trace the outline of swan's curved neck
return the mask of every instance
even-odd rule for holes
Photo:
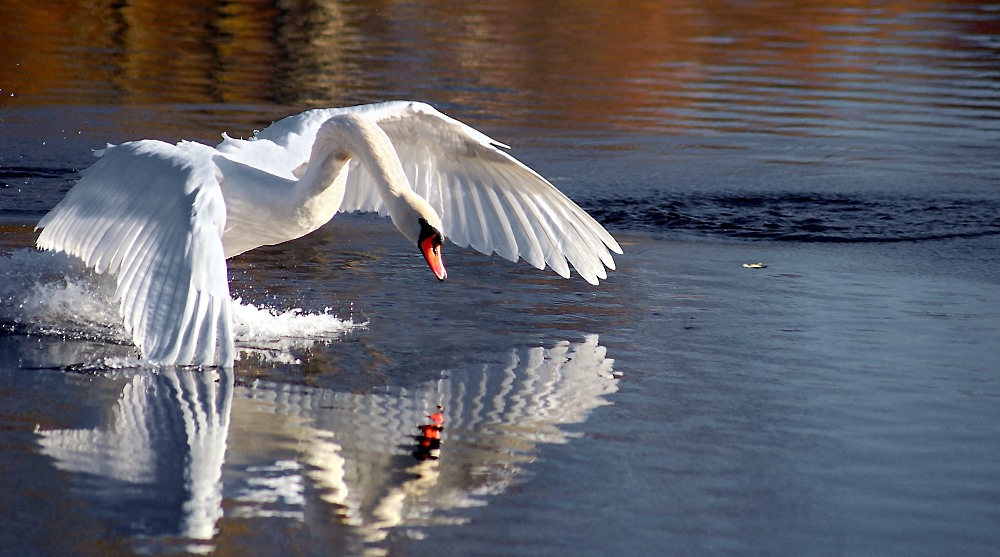
[[[413,194],[390,139],[377,125],[358,115],[346,114],[330,118],[321,127],[314,142],[309,164],[298,185],[299,197],[302,201],[303,217],[319,226],[330,220],[339,208],[344,198],[347,176],[347,164],[354,157],[367,169],[391,215],[396,213],[397,206]]]
[[[252,173],[241,176],[246,182],[239,187],[232,185],[223,188],[227,209],[227,222],[223,240],[227,258],[257,247],[285,242],[301,237],[323,226],[337,213],[344,199],[348,176],[349,161],[354,158],[368,171],[396,227],[413,241],[417,241],[418,221],[427,211],[420,209],[427,203],[412,191],[391,141],[378,125],[358,115],[346,114],[331,117],[318,130],[309,161],[301,178],[289,184],[291,189],[280,187],[273,181]]]

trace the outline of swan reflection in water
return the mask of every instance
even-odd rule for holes
[[[151,542],[163,534],[193,541],[183,548],[192,552],[210,551],[212,547],[204,542],[213,539],[216,523],[222,515],[222,476],[232,411],[233,393],[232,367],[215,371],[174,370],[166,369],[134,374],[124,387],[112,412],[108,426],[91,429],[39,430],[41,451],[55,459],[58,468],[78,474],[81,495],[93,499],[99,514],[120,522],[114,529],[126,535],[147,538]]]
[[[463,523],[459,509],[482,505],[517,479],[542,443],[563,443],[573,436],[563,426],[581,422],[617,388],[610,360],[594,335],[579,343],[561,342],[552,347],[512,350],[503,364],[477,366],[441,371],[437,378],[409,389],[391,387],[361,394],[265,381],[234,387],[231,371],[162,370],[136,373],[128,380],[106,425],[95,429],[39,430],[41,450],[72,476],[78,492],[123,534],[148,547],[165,544],[195,552],[208,552],[226,544],[227,531],[219,522],[266,518],[304,522],[312,529],[344,528],[349,544],[375,554],[383,552],[379,545],[394,529],[419,537],[422,525]],[[418,458],[429,431],[436,450],[433,458]]]

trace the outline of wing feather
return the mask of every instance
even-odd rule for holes
[[[42,230],[36,243],[40,248],[65,252],[79,258],[100,273],[112,273],[117,279],[116,293],[123,322],[148,361],[164,364],[232,365],[234,355],[227,271],[221,237],[227,215],[213,158],[214,149],[193,143],[170,144],[148,140],[108,147],[94,165],[83,172],[80,182],[37,224]]]
[[[458,237],[463,244],[468,245],[481,252],[488,254],[492,253],[491,246],[488,240],[489,227],[493,224],[491,220],[495,216],[484,211],[484,205],[482,199],[483,191],[477,188],[465,188],[469,181],[463,170],[457,182],[459,191],[463,191],[467,209],[468,220],[466,229],[445,232],[454,243]],[[465,238],[461,237],[462,232],[466,234]]]
[[[492,191],[493,196],[496,197],[496,205],[508,222],[505,232],[508,238],[509,250],[506,254],[500,254],[509,260],[516,261],[519,256],[537,268],[544,268],[544,263],[535,230],[516,197],[510,191],[495,186]],[[506,178],[501,168],[485,167],[487,178],[495,183],[502,183]],[[541,265],[537,262],[542,258]]]

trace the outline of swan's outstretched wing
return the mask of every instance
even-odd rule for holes
[[[622,253],[619,244],[603,227],[544,178],[501,149],[507,147],[472,128],[441,113],[426,104],[402,101],[345,108],[312,110],[279,121],[255,135],[255,141],[225,139],[218,149],[233,158],[288,178],[308,160],[317,128],[330,117],[348,111],[365,115],[377,123],[391,139],[414,190],[432,204],[443,220],[444,235],[458,245],[467,245],[486,254],[496,253],[512,261],[522,258],[540,270],[547,265],[564,277],[569,277],[569,264],[592,285],[607,277],[605,267],[615,269],[611,252]],[[373,181],[364,166],[353,160],[341,212],[374,210],[384,214],[384,208]]]
[[[100,273],[110,272],[117,278],[117,294],[124,323],[147,360],[157,363],[183,365],[232,364],[234,356],[227,271],[221,238],[227,215],[217,175],[211,159],[215,149],[194,143],[171,144],[149,140],[110,146],[93,166],[83,171],[81,180],[36,226],[43,229],[36,242],[39,248],[65,252],[77,257]]]

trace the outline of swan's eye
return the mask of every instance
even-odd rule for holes
[[[421,245],[428,241],[431,241],[431,247],[435,248],[441,246],[443,243],[443,238],[439,230],[433,226],[431,226],[425,219],[421,218],[418,221],[420,227],[420,231],[418,241],[418,245]]]

